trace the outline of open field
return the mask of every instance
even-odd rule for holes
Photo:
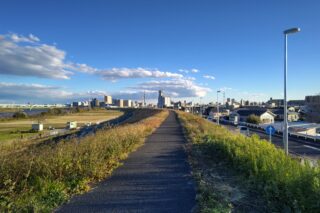
[[[195,177],[198,183],[198,201],[202,212],[253,212],[257,209],[262,212],[319,212],[320,206],[320,168],[311,166],[308,162],[302,163],[288,156],[281,150],[277,148],[266,140],[261,140],[256,134],[250,137],[246,137],[240,134],[234,134],[223,127],[191,114],[179,112],[179,118],[182,122],[190,142],[189,152]]]
[[[123,125],[108,129],[98,130],[95,134],[79,139],[73,139],[53,145],[33,146],[19,153],[13,152],[8,155],[4,155],[0,153],[0,192],[0,212],[51,212],[56,207],[67,201],[72,195],[82,193],[89,190],[93,183],[103,179],[110,175],[115,168],[120,165],[120,161],[126,158],[128,154],[144,143],[145,137],[151,134],[164,120],[168,115],[168,111],[157,111],[158,113],[137,122]]]
[[[77,113],[58,115],[47,116],[43,117],[39,117],[16,120],[0,121],[0,142],[15,139],[20,139],[21,137],[28,138],[28,137],[37,135],[39,133],[27,133],[26,131],[30,130],[32,123],[36,123],[39,121],[44,124],[44,129],[49,129],[47,128],[51,127],[58,129],[65,128],[68,121],[77,121],[77,126],[80,127],[87,123],[91,123],[93,124],[109,120],[117,117],[122,115],[123,113],[119,111],[111,110],[107,110],[109,111],[103,109],[99,110],[94,110],[81,112]],[[49,130],[45,130],[42,134],[44,134]],[[22,137],[21,132],[24,132]]]

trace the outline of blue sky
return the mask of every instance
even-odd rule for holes
[[[281,98],[283,89],[283,30],[292,27],[301,27],[300,33],[289,36],[288,95],[290,99],[303,99],[305,95],[319,94],[320,64],[320,2],[315,0],[306,1],[290,0],[274,1],[236,0],[207,1],[149,0],[130,0],[104,1],[100,0],[74,1],[69,0],[45,1],[27,1],[5,0],[0,3],[0,102],[66,102],[76,99],[87,99],[94,96],[101,98],[103,94],[110,94],[116,97],[135,99],[141,99],[143,91],[147,90],[147,98],[154,99],[159,88],[175,99],[199,101],[200,96],[205,102],[214,101],[217,89],[225,88],[227,97],[264,101],[270,97]]]

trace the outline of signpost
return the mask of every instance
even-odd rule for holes
[[[268,135],[269,135],[269,140],[271,144],[272,142],[272,135],[275,134],[276,130],[272,125],[270,125],[266,127],[265,130]]]

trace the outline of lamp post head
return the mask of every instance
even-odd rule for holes
[[[284,31],[285,36],[287,34],[291,34],[295,33],[300,32],[300,28],[291,28]]]

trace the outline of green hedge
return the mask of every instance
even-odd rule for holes
[[[303,164],[299,163],[296,159],[286,156],[284,152],[268,142],[260,139],[255,135],[249,138],[239,134],[235,134],[222,127],[198,117],[184,113],[179,113],[179,117],[185,127],[187,132],[193,143],[204,144],[212,155],[219,156],[221,160],[229,162],[232,168],[236,170],[247,179],[251,186],[260,191],[267,201],[268,208],[272,211],[280,212],[284,211],[289,212],[320,212],[320,172],[319,167],[312,167],[307,163]]]

